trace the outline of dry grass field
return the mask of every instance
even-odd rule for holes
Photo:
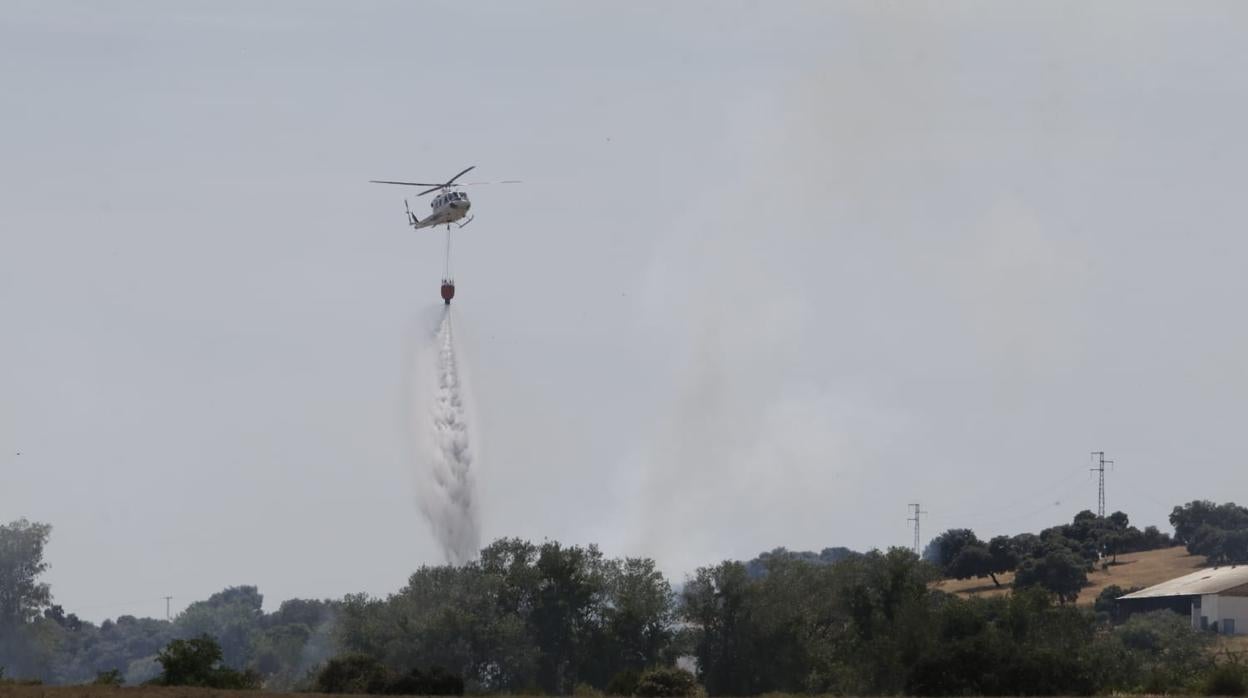
[[[1167,549],[1122,555],[1118,556],[1118,564],[1110,566],[1106,572],[1098,569],[1088,575],[1089,585],[1082,590],[1077,601],[1079,605],[1091,605],[1103,588],[1115,584],[1123,588],[1152,586],[1161,582],[1190,573],[1203,564],[1204,557],[1189,555],[1183,547],[1173,547]],[[964,596],[983,595],[988,596],[1006,593],[1013,578],[1013,574],[997,575],[1002,587],[995,587],[990,579],[946,580],[936,583],[936,588]]]

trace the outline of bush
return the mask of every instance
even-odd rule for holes
[[[653,669],[642,673],[633,695],[643,698],[664,698],[694,696],[699,694],[699,687],[693,674],[685,670],[673,667]]]
[[[205,634],[190,640],[173,640],[156,657],[164,670],[152,683],[168,686],[191,686],[230,690],[258,689],[260,682],[259,676],[252,671],[240,672],[221,665],[222,649],[215,639]]]
[[[1242,664],[1232,662],[1219,664],[1214,668],[1205,681],[1204,694],[1210,696],[1243,696],[1248,695],[1248,672]]]
[[[426,675],[418,669],[414,669],[407,674],[391,678],[386,684],[384,692],[393,695],[452,696],[462,696],[464,692],[464,682],[461,678],[450,673],[440,667],[434,667]]]
[[[614,675],[609,681],[605,690],[607,695],[614,696],[632,696],[636,690],[640,677],[640,673],[633,669],[626,669]]]
[[[98,672],[92,684],[98,686],[121,686],[124,682],[121,671],[117,669]]]
[[[1131,587],[1125,589],[1115,584],[1105,588],[1098,594],[1093,607],[1094,612],[1105,619],[1116,623],[1121,620],[1117,598],[1138,591],[1143,587]]]
[[[384,693],[389,681],[387,669],[376,659],[365,654],[348,654],[331,659],[319,673],[315,683],[315,691],[322,693]]]

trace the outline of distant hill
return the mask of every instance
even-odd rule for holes
[[[1119,555],[1117,564],[1110,566],[1106,572],[1098,568],[1088,574],[1088,586],[1082,589],[1076,603],[1080,605],[1091,605],[1102,589],[1115,584],[1123,588],[1151,586],[1189,573],[1205,564],[1205,557],[1198,555],[1190,555],[1182,545],[1165,549]],[[943,580],[934,584],[934,588],[964,596],[984,595],[989,596],[1007,593],[1013,580],[1013,572],[998,575],[1002,587],[995,587],[989,579]]]

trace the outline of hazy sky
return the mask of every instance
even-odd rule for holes
[[[955,525],[987,535],[1039,529],[1096,505],[1088,452],[1104,448],[1119,465],[1109,476],[1109,507],[1164,528],[1170,506],[1195,498],[1248,500],[1242,422],[1248,402],[1247,275],[1248,7],[1240,3],[903,3],[35,2],[0,7],[0,521],[23,516],[54,524],[48,577],[58,602],[92,620],[124,613],[158,615],[232,584],[257,584],[270,600],[396,591],[415,568],[442,558],[418,507],[405,412],[423,320],[437,302],[443,233],[404,227],[403,189],[367,184],[367,179],[440,179],[475,163],[477,179],[524,179],[524,185],[472,189],[476,222],[456,234],[456,332],[474,393],[482,535],[599,543],[609,555],[650,554],[677,580],[697,566],[768,549],[909,545],[906,504],[919,499],[929,511],[924,537]]]

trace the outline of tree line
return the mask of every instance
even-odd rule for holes
[[[950,529],[935,537],[924,550],[924,559],[935,565],[945,577],[955,579],[990,578],[996,587],[1001,585],[997,575],[1015,571],[1013,585],[1016,589],[1039,587],[1051,592],[1062,603],[1074,601],[1087,582],[1087,573],[1098,564],[1112,564],[1120,554],[1172,547],[1174,540],[1151,525],[1142,530],[1130,525],[1128,514],[1119,511],[1102,518],[1087,509],[1075,515],[1071,523],[1047,528],[1037,534],[1025,533],[1012,536],[997,536],[986,542],[982,541],[970,529]]]
[[[421,567],[397,592],[382,598],[353,594],[339,600],[289,600],[268,613],[255,586],[232,587],[193,604],[171,621],[122,617],[95,625],[54,604],[51,589],[40,580],[51,527],[21,520],[0,528],[0,665],[9,676],[55,683],[180,682],[196,685],[393,693],[413,687],[473,693],[671,695],[702,689],[712,695],[754,695],[770,692],[954,695],[1196,691],[1243,676],[1213,660],[1206,635],[1192,631],[1186,619],[1165,611],[1121,620],[1114,611],[1115,590],[1088,609],[1071,604],[1094,564],[1110,564],[1117,554],[1171,545],[1171,538],[1152,527],[1136,529],[1121,511],[1104,518],[1082,511],[1067,525],[984,541],[967,529],[951,529],[934,538],[921,557],[904,548],[860,553],[837,547],[814,553],[778,548],[745,562],[728,561],[698,569],[676,590],[649,558],[608,558],[596,547],[502,539],[488,545],[470,565]],[[1174,509],[1175,540],[1189,546],[1208,539],[1210,528],[1236,535],[1248,526],[1248,512],[1239,506],[1194,502]],[[963,598],[943,592],[932,583],[946,577],[982,577],[997,585],[1005,572],[1014,572],[1012,595],[990,598]]]

